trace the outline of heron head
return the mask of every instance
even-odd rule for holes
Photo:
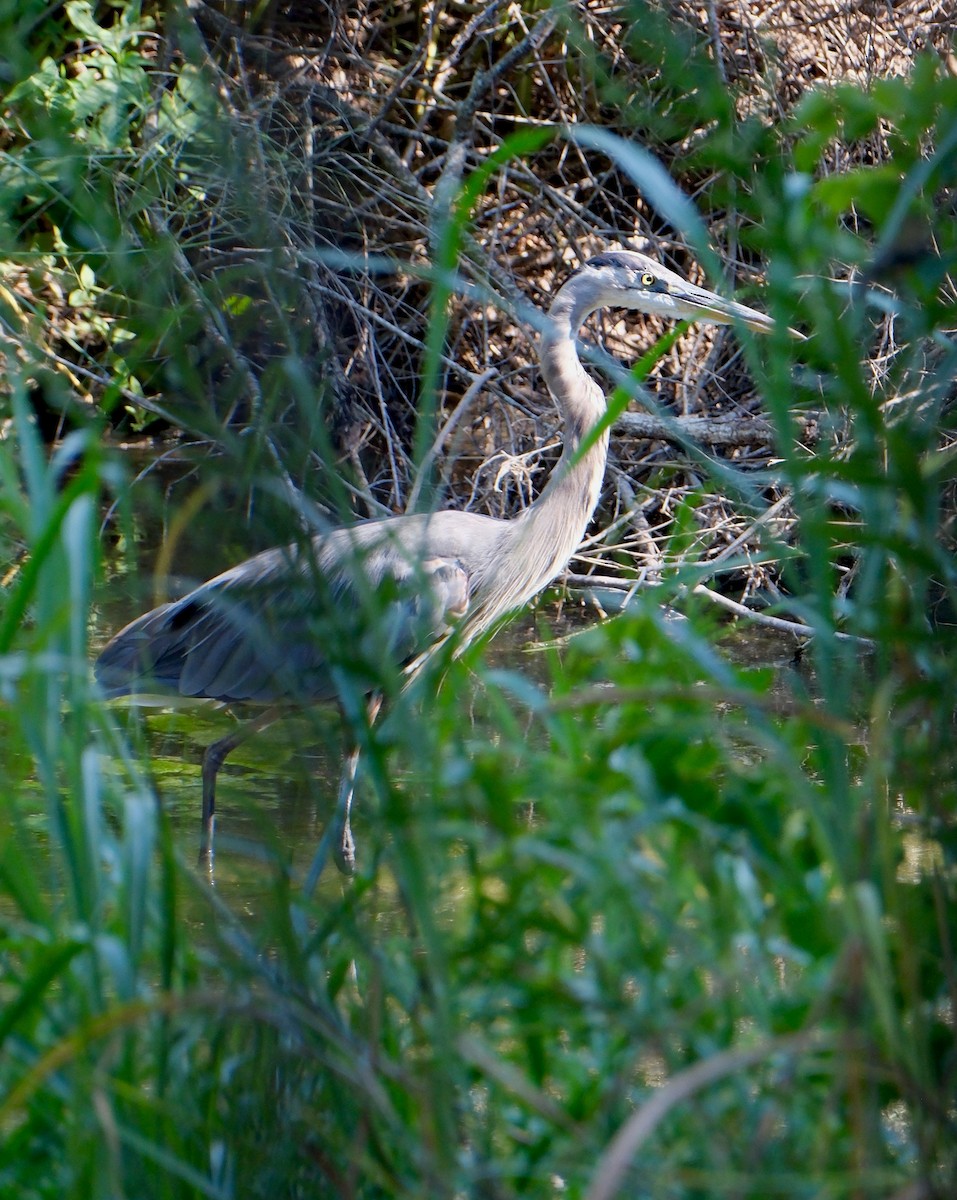
[[[588,260],[572,278],[573,284],[585,298],[589,308],[620,307],[663,316],[678,320],[685,319],[721,324],[740,323],[755,331],[768,332],[773,328],[774,320],[765,314],[691,283],[647,255],[629,251],[608,251]]]

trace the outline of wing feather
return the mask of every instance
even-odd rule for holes
[[[96,677],[107,696],[159,692],[229,701],[314,701],[335,695],[336,677],[347,671],[364,690],[373,690],[385,664],[397,668],[444,634],[468,606],[471,575],[459,559],[437,554],[417,557],[386,539],[359,547],[343,534],[315,540],[309,553],[290,549],[269,551],[217,577],[177,601],[159,606],[125,627],[106,646],[95,665]]]

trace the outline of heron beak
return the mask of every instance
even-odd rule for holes
[[[742,304],[725,298],[708,290],[686,284],[674,298],[687,308],[687,318],[722,324],[729,324],[739,322],[755,332],[766,333],[774,329],[774,320],[766,314]]]

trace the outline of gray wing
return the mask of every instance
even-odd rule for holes
[[[150,611],[121,630],[103,650],[93,669],[105,695],[168,693],[221,700],[266,703],[321,700],[337,694],[343,675],[364,692],[382,685],[383,670],[395,670],[438,639],[467,611],[471,586],[470,571],[462,560],[450,554],[414,553],[392,532],[402,521],[373,523],[383,534],[377,541],[372,526],[362,527],[361,538],[344,531],[315,539],[309,546],[267,551],[197,588],[183,598]]]

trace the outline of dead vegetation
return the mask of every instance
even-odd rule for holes
[[[165,249],[163,293],[193,315],[154,339],[140,392],[124,400],[216,446],[218,428],[257,427],[291,489],[307,489],[325,454],[303,430],[304,409],[321,397],[321,425],[362,515],[404,510],[417,494],[415,455],[427,345],[435,322],[426,275],[446,213],[463,179],[517,131],[550,125],[611,127],[651,149],[703,213],[728,272],[722,285],[753,300],[764,278],[755,198],[745,171],[723,172],[710,127],[733,119],[761,145],[762,131],[786,121],[810,88],[903,75],[922,49],[948,55],[951,4],[713,3],[537,6],[502,3],[401,5],[271,3],[254,26],[235,24],[236,9],[191,1],[153,40],[157,106],[184,64],[217,92],[230,124],[221,177],[198,188],[187,139],[180,146],[180,181],[154,197],[147,212],[151,240]],[[556,458],[561,430],[536,368],[528,304],[543,309],[563,275],[609,244],[652,250],[678,271],[703,278],[691,254],[616,164],[559,138],[508,162],[489,179],[465,237],[435,382],[439,403],[433,452],[446,503],[509,516],[531,501]],[[649,381],[659,406],[681,422],[701,454],[692,456],[636,405],[617,430],[598,523],[574,566],[575,573],[654,579],[666,563],[733,564],[736,595],[776,594],[766,535],[787,540],[790,518],[787,493],[773,478],[773,438],[735,336],[726,330],[690,329],[658,362]],[[69,307],[49,305],[48,350],[93,397],[111,381],[98,373],[109,325],[77,339]],[[631,364],[666,327],[609,314],[589,334],[612,357]],[[880,130],[853,145],[834,136],[824,157],[830,170],[891,159]],[[707,464],[716,459],[745,478],[761,473],[747,504]],[[841,438],[839,426],[804,412],[796,428],[803,439]],[[889,322],[874,360],[877,375],[895,355]],[[11,282],[43,309],[43,280]],[[675,514],[683,511],[682,537],[675,537]],[[141,151],[153,153],[147,124]]]

